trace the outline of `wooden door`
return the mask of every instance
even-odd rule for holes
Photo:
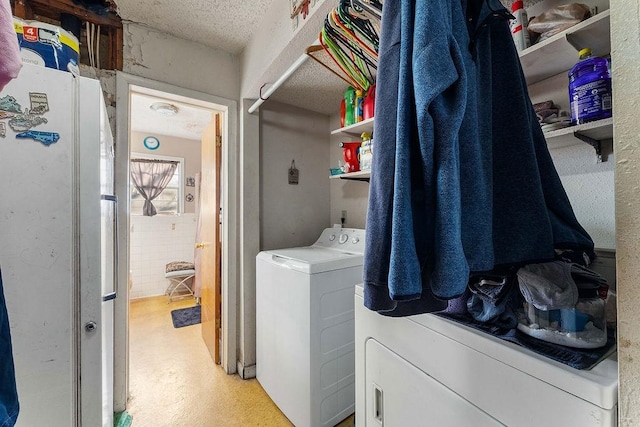
[[[202,334],[203,339],[215,363],[220,365],[221,295],[221,268],[220,197],[221,149],[222,142],[221,125],[221,114],[214,114],[211,123],[204,129],[202,137],[202,163],[200,197],[200,230],[201,241],[195,245],[201,251],[199,268],[196,274],[200,275],[201,288]]]

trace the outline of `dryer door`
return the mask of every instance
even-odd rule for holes
[[[373,339],[369,339],[366,344],[366,422],[365,427],[392,426],[416,426],[423,425],[457,427],[465,427],[504,426],[496,420],[396,354]]]

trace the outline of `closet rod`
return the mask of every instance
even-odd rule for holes
[[[248,114],[253,114],[257,108],[295,72],[308,58],[308,55],[305,53],[296,60],[273,84],[269,86],[265,92],[260,94],[260,98],[253,103],[248,109]]]

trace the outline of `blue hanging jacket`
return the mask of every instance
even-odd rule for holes
[[[490,271],[497,265],[553,260],[554,248],[593,250],[593,242],[577,221],[550,157],[545,140],[534,113],[508,25],[511,16],[497,0],[462,2],[456,1],[400,0],[385,4],[382,22],[374,130],[376,150],[373,160],[367,222],[364,274],[366,307],[390,315],[404,315],[441,310],[448,300],[465,292],[470,271]]]
[[[18,416],[19,408],[15,377],[15,370],[14,366],[8,316],[6,306],[3,289],[1,273],[0,271],[0,427],[11,427],[15,425]]]

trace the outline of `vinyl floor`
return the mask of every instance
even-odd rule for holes
[[[180,328],[173,328],[170,312],[175,309],[195,305],[193,298],[176,301],[168,304],[165,296],[132,300],[130,307],[130,398],[127,409],[133,417],[133,427],[167,427],[288,426],[292,425],[255,379],[243,380],[237,375],[227,375],[220,366],[214,364],[201,338],[201,325],[196,325]],[[339,427],[353,427],[353,416],[340,423]]]

